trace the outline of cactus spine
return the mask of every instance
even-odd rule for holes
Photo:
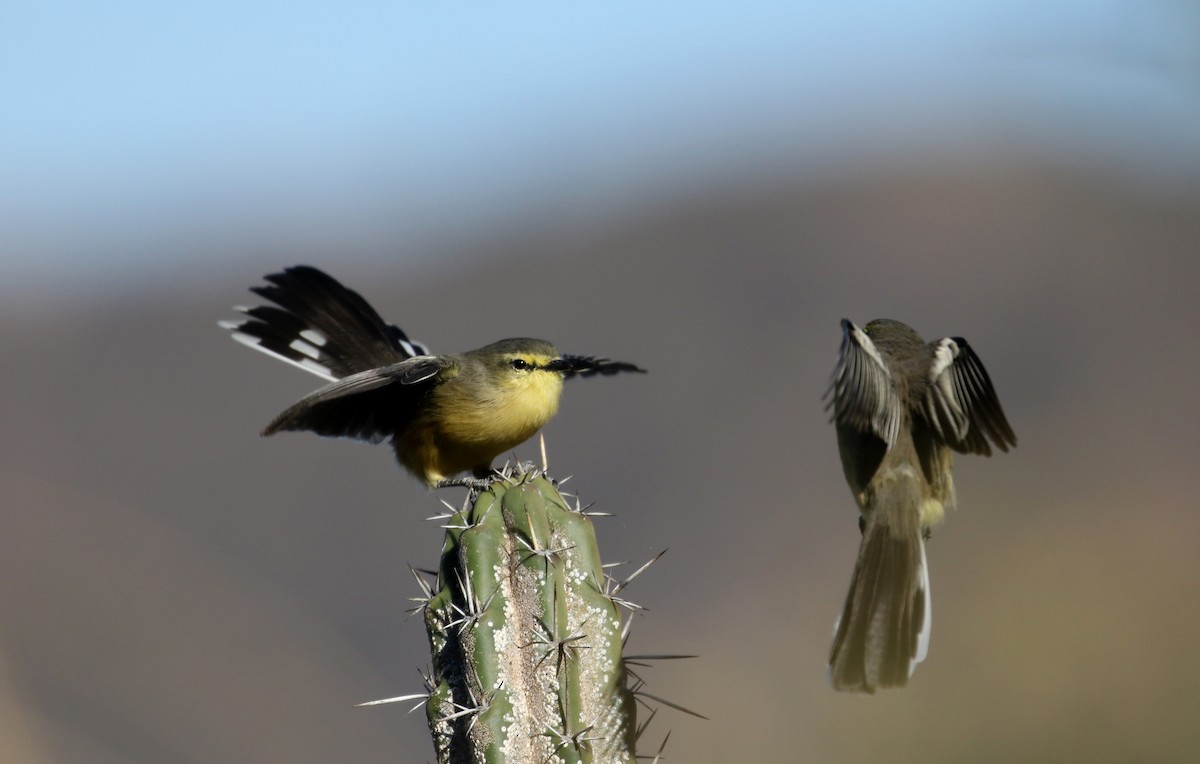
[[[513,476],[493,481],[485,490],[473,492],[466,507],[449,519],[436,588],[425,607],[425,620],[433,655],[433,673],[427,711],[439,764],[526,762],[635,762],[636,710],[621,653],[621,622],[615,601],[608,594],[591,519],[568,505],[551,481],[537,472],[519,470]]]

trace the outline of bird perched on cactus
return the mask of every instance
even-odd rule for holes
[[[991,455],[991,443],[1004,452],[1017,440],[1002,410],[991,381],[979,358],[961,336],[926,343],[915,330],[897,321],[878,318],[862,329],[843,319],[841,351],[827,396],[832,407],[843,471],[861,512],[859,521],[862,538],[850,590],[835,631],[830,660],[831,683],[838,690],[873,692],[878,687],[902,687],[927,653],[931,619],[930,590],[924,542],[931,526],[942,519],[945,508],[954,504],[953,452]]]
[[[247,319],[221,322],[238,341],[330,381],[293,405],[268,424],[262,435],[291,430],[377,443],[390,441],[401,466],[430,486],[472,482],[451,478],[468,470],[476,480],[488,477],[493,459],[531,437],[556,413],[565,378],[644,371],[633,364],[560,353],[550,341],[528,338],[505,339],[465,353],[434,355],[395,326],[386,323],[362,297],[319,269],[300,265],[264,277],[268,284],[250,290],[275,304],[239,309]]]

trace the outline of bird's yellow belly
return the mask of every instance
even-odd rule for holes
[[[412,472],[431,484],[461,472],[486,468],[495,458],[530,438],[556,413],[563,381],[557,375],[537,374],[509,388],[491,390],[488,399],[467,398],[449,384],[440,389],[434,413],[409,427],[397,449],[401,462]]]

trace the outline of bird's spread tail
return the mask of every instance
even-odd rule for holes
[[[422,344],[409,339],[397,326],[387,324],[361,296],[321,271],[307,266],[296,266],[264,277],[268,284],[250,290],[276,304],[240,309],[248,318],[242,320],[221,322],[239,342],[331,381],[371,369],[390,365],[428,352]]]
[[[830,659],[830,680],[836,690],[872,693],[877,687],[903,687],[918,663],[924,659],[927,652],[931,619],[930,589],[923,538],[919,529],[900,530],[870,518],[866,524],[850,589],[842,614],[836,626]]]

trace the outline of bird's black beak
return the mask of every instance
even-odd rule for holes
[[[574,370],[574,366],[568,359],[558,358],[552,360],[543,366],[542,368],[549,371],[563,372],[565,373]]]

